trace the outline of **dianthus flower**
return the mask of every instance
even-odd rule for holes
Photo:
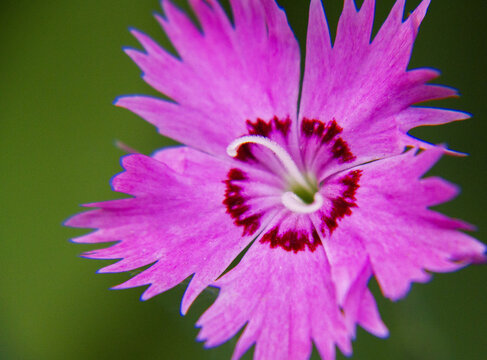
[[[162,1],[164,16],[155,15],[179,54],[173,56],[140,31],[131,31],[146,51],[125,50],[142,70],[144,80],[171,100],[142,96],[119,97],[115,105],[129,109],[156,126],[161,133],[186,145],[161,150],[150,156],[135,153],[122,158],[123,172],[112,179],[113,190],[133,197],[85,205],[97,208],[72,217],[66,225],[98,230],[73,240],[80,243],[117,242],[107,248],[87,252],[86,258],[121,260],[101,269],[100,273],[123,272],[151,265],[115,289],[148,285],[141,300],[149,299],[192,276],[180,306],[184,315],[197,296],[209,285],[220,288],[219,297],[196,324],[202,328],[198,338],[210,347],[222,344],[243,329],[232,358],[238,359],[255,343],[254,359],[305,359],[310,356],[313,341],[323,359],[335,359],[335,346],[349,356],[357,324],[379,337],[389,333],[381,320],[367,281],[374,275],[384,295],[394,301],[407,295],[412,282],[427,282],[431,272],[451,272],[471,263],[485,261],[485,246],[460,230],[472,229],[468,224],[442,215],[427,208],[452,199],[459,192],[455,186],[437,177],[421,178],[446,150],[408,136],[411,127],[440,124],[467,118],[466,113],[411,105],[457,95],[454,89],[426,83],[438,76],[438,72],[427,68],[407,70],[413,43],[430,1],[426,0],[403,22],[404,0],[398,0],[372,42],[371,37],[375,0],[365,0],[359,12],[353,0],[345,0],[333,46],[320,0],[311,0],[304,77],[300,90],[300,49],[283,12],[273,0],[230,0],[233,22],[216,0],[189,0],[201,27],[169,1]],[[231,263],[248,247],[241,261],[228,272]]]

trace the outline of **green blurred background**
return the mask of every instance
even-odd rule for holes
[[[129,112],[110,105],[116,96],[129,93],[156,94],[139,78],[139,70],[121,51],[122,45],[137,46],[126,29],[131,26],[144,30],[164,44],[166,39],[151,16],[159,7],[157,0],[90,0],[48,1],[2,0],[0,7],[1,32],[0,75],[0,148],[1,178],[0,201],[2,209],[0,228],[0,359],[229,359],[236,339],[218,348],[206,350],[196,340],[195,320],[215,298],[216,291],[207,291],[197,301],[185,318],[179,316],[179,302],[185,286],[180,286],[147,302],[139,302],[140,288],[121,291],[108,291],[109,287],[127,279],[131,274],[94,275],[94,271],[108,262],[81,259],[77,255],[90,247],[68,243],[68,239],[84,232],[62,227],[62,221],[79,210],[78,204],[117,197],[108,186],[109,177],[120,171],[119,158],[123,153],[112,145],[117,138],[147,154],[172,142],[157,134],[154,128]],[[452,148],[472,154],[467,158],[444,158],[432,171],[462,186],[464,192],[453,202],[439,208],[448,215],[465,219],[479,226],[478,239],[486,240],[486,157],[485,42],[487,5],[485,1],[434,0],[422,28],[413,55],[412,66],[431,66],[444,71],[439,82],[460,88],[463,98],[444,101],[437,105],[473,112],[474,118],[465,122],[418,130],[413,133],[434,142],[447,142]],[[354,359],[485,359],[487,347],[486,267],[471,267],[453,274],[436,275],[429,285],[415,285],[406,300],[395,303],[379,298],[381,312],[391,331],[389,339],[379,340],[361,330],[354,345]],[[306,30],[308,1],[282,0],[290,21],[302,45]],[[328,0],[325,4],[330,22],[334,29],[341,7],[341,0]],[[394,0],[378,0],[376,26],[384,19]],[[406,10],[411,11],[420,1],[410,0]]]

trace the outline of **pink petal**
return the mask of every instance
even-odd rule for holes
[[[343,303],[343,307],[346,317],[350,333],[355,337],[355,326],[357,323],[371,333],[379,337],[385,337],[389,334],[387,328],[382,321],[379,314],[376,303],[370,291],[367,287],[368,281],[372,273],[369,262],[367,261],[347,294],[345,301]]]
[[[404,131],[415,120],[395,117],[399,114],[404,114],[412,104],[458,95],[455,90],[441,86],[424,84],[438,76],[438,72],[428,69],[419,69],[408,71],[407,67],[417,32],[429,4],[429,0],[424,0],[406,21],[402,21],[404,1],[397,1],[389,16],[372,42],[370,41],[374,9],[374,0],[366,0],[358,12],[353,0],[346,0],[340,19],[335,42],[332,49],[325,17],[319,0],[313,0],[311,4],[307,46],[307,55],[299,119],[318,119],[325,122],[334,118],[343,129],[343,138],[349,145],[352,153],[357,157],[356,164],[401,152],[406,144],[398,129]],[[415,127],[422,124],[447,122],[457,119],[447,114],[442,114],[442,120],[416,119]]]
[[[274,1],[232,1],[235,24],[234,28],[217,1],[190,1],[202,27],[201,33],[185,14],[169,1],[165,0],[163,4],[165,17],[156,16],[178,52],[180,59],[169,54],[146,35],[136,30],[131,31],[144,48],[146,52],[130,49],[126,51],[142,70],[144,79],[157,90],[171,98],[174,102],[142,96],[119,97],[115,105],[129,109],[156,126],[161,133],[185,144],[204,151],[224,156],[226,146],[234,139],[246,133],[245,121],[249,119],[296,116],[299,87],[299,47],[289,27],[284,13]]]
[[[335,343],[348,355],[351,351],[349,340],[343,317],[338,308],[333,284],[330,277],[330,269],[322,247],[298,252],[286,251],[281,247],[271,248],[262,238],[257,240],[236,267],[214,284],[221,289],[220,294],[215,302],[202,316],[196,325],[203,327],[198,338],[206,341],[206,346],[215,346],[231,338],[246,324],[245,328],[237,344],[233,359],[239,359],[255,342],[256,346],[254,359],[306,359],[310,356],[314,340],[323,359],[335,359]],[[283,231],[296,229],[294,221],[287,218],[286,222],[280,224]],[[307,222],[299,220],[298,228]]]
[[[428,178],[417,181],[441,156],[443,149],[432,149],[415,156],[414,150],[401,155],[359,167],[363,172],[356,195],[357,208],[354,207],[352,216],[343,218],[338,227],[329,240],[325,242],[339,295],[339,299],[343,299],[360,273],[367,256],[384,294],[395,301],[407,294],[412,282],[426,282],[431,277],[428,271],[441,272],[454,271],[470,263],[485,261],[486,246],[458,229],[472,229],[468,224],[447,217],[426,208],[449,200],[457,194],[458,189],[440,178]]]
[[[229,165],[222,163],[207,155],[188,148],[174,148],[155,154],[156,160],[143,155],[131,155],[123,158],[124,172],[116,176],[112,182],[114,189],[135,196],[133,198],[90,204],[89,206],[99,208],[75,216],[67,221],[66,225],[74,227],[90,227],[98,230],[73,241],[88,243],[119,241],[110,247],[89,252],[84,256],[99,259],[122,259],[100,270],[100,272],[123,272],[151,264],[151,266],[123,284],[114,288],[118,289],[146,285],[150,285],[141,297],[145,300],[176,285],[191,275],[195,273],[183,300],[182,311],[186,312],[190,304],[202,290],[218,277],[251,240],[252,236],[242,236],[242,229],[237,227],[223,204],[226,186],[222,180],[226,177]],[[168,160],[168,165],[157,160]]]
[[[323,242],[331,267],[333,280],[335,284],[339,304],[343,304],[348,293],[352,285],[363,269],[367,262],[367,255],[366,251],[358,237],[360,230],[352,226],[344,227],[344,220],[340,221],[336,230]],[[317,218],[313,221],[319,230],[321,220]],[[354,215],[357,209],[354,209],[352,215]]]
[[[427,125],[436,125],[445,124],[454,121],[469,119],[470,115],[464,112],[436,108],[416,107],[411,107],[401,112],[395,117],[402,131],[406,132],[415,127]]]

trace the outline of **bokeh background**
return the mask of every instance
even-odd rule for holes
[[[229,359],[236,339],[216,349],[205,349],[196,340],[195,320],[216,297],[216,291],[205,291],[184,319],[179,314],[179,302],[185,286],[180,286],[147,302],[139,302],[140,288],[121,291],[108,291],[109,287],[127,279],[131,274],[95,275],[95,270],[107,263],[77,257],[89,247],[69,243],[68,239],[85,232],[62,227],[63,220],[80,210],[80,203],[116,198],[107,184],[111,176],[120,171],[119,157],[124,154],[112,144],[117,138],[146,154],[174,142],[157,135],[153,127],[129,112],[112,106],[112,100],[118,95],[132,93],[156,94],[139,78],[139,70],[121,51],[122,45],[138,46],[126,29],[131,25],[143,30],[167,46],[167,41],[150,13],[160,10],[157,0],[86,0],[51,1],[2,0],[0,7],[0,185],[0,359]],[[441,106],[465,110],[474,114],[473,119],[444,126],[417,130],[413,133],[435,143],[445,142],[455,149],[472,154],[467,158],[445,158],[431,171],[463,186],[463,192],[458,199],[439,208],[448,215],[465,219],[479,226],[477,237],[486,242],[486,146],[487,102],[485,98],[485,43],[487,5],[485,1],[434,0],[416,42],[411,67],[428,66],[443,70],[440,82],[460,89],[463,97],[436,103]],[[487,345],[486,267],[477,266],[451,274],[436,275],[428,285],[415,285],[407,298],[396,304],[378,297],[381,312],[392,333],[388,339],[380,340],[360,330],[354,346],[354,359],[462,359],[485,360]],[[302,45],[306,32],[308,0],[280,0]],[[332,29],[336,26],[342,0],[328,0],[325,4]],[[376,30],[392,6],[394,0],[377,0]],[[407,12],[419,4],[419,0],[408,0]],[[186,8],[185,1],[175,1]],[[377,285],[371,284],[377,295]]]

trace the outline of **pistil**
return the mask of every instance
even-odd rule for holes
[[[293,184],[294,191],[285,192],[281,197],[282,204],[293,212],[304,213],[311,213],[316,211],[322,207],[324,201],[322,196],[318,191],[317,187],[312,185],[301,172],[288,152],[276,142],[266,137],[255,135],[249,135],[238,138],[228,145],[227,150],[227,154],[232,157],[238,156],[238,149],[241,145],[249,143],[257,144],[265,147],[274,153],[287,171]],[[299,194],[305,193],[307,202]]]

